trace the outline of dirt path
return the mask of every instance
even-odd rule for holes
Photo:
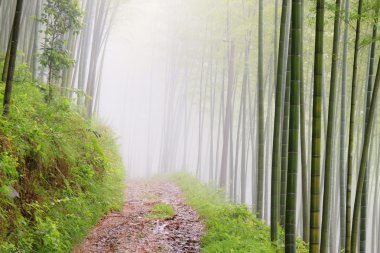
[[[200,252],[200,238],[204,227],[197,214],[193,209],[185,204],[179,188],[173,183],[165,181],[153,182],[132,181],[127,184],[127,196],[122,212],[112,213],[103,218],[93,229],[80,247],[72,253],[109,253],[113,252],[117,253],[134,252],[140,253],[179,252]],[[149,215],[152,208],[156,203],[167,203],[172,205],[177,213],[174,216],[165,220],[151,219],[145,218]]]

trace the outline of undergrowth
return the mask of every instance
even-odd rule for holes
[[[250,253],[259,253],[284,252],[283,247],[277,251],[270,239],[270,228],[262,221],[255,217],[247,207],[243,205],[238,205],[226,202],[221,193],[202,183],[195,178],[185,173],[179,173],[170,177],[180,186],[184,193],[184,196],[190,206],[196,209],[204,221],[206,226],[206,230],[202,240],[202,252],[211,253],[211,252],[226,253],[235,252]],[[300,240],[297,241],[297,252],[302,253],[307,252],[307,246]],[[281,239],[277,244],[283,246],[283,234],[282,232]]]
[[[27,253],[40,252],[69,252],[83,237],[94,223],[105,213],[113,209],[118,209],[122,206],[123,192],[123,170],[117,147],[109,130],[96,122],[85,119],[69,100],[58,96],[49,104],[45,102],[44,94],[39,84],[33,82],[26,66],[22,65],[18,67],[13,89],[11,113],[8,118],[0,117],[0,252],[23,252]],[[0,83],[0,90],[4,91],[4,84]],[[1,101],[4,94],[0,94]]]

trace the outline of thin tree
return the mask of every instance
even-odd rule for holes
[[[48,69],[48,76],[47,80],[48,84],[48,90],[47,101],[51,101],[53,94],[53,82],[57,80],[60,76],[61,70],[68,67],[74,63],[74,60],[70,56],[70,52],[65,49],[65,36],[69,32],[78,33],[81,26],[81,10],[77,0],[46,0],[40,20],[44,27],[43,33],[45,37],[42,46],[42,52],[40,56],[40,64],[44,67]]]
[[[339,49],[340,27],[341,20],[340,18],[341,0],[336,0],[335,7],[334,29],[333,44],[332,57],[329,101],[328,122],[327,131],[325,163],[324,183],[323,206],[322,220],[321,239],[321,252],[326,253],[328,252],[328,245],[330,227],[331,211],[331,202],[332,178],[333,155],[334,141],[334,133],[336,121],[336,100],[337,84],[337,80]]]
[[[203,110],[204,106],[203,99],[203,86],[205,85],[203,80],[204,78],[204,69],[205,55],[206,47],[204,44],[202,52],[203,50],[201,61],[201,69],[199,85],[199,101],[198,122],[198,150],[197,167],[197,171],[196,173],[198,178],[202,177],[201,176],[201,167],[202,151],[202,147],[203,127]]]
[[[289,127],[290,95],[291,71],[291,32],[289,35],[288,53],[287,60],[286,81],[285,94],[283,106],[284,108],[283,112],[282,127],[281,150],[281,188],[280,209],[280,223],[284,228],[285,226],[286,199],[287,187],[287,179],[288,157],[288,151],[289,131]]]
[[[289,36],[289,30],[287,26],[287,21],[290,4],[290,0],[283,0],[282,6],[280,32],[279,51],[277,69],[276,85],[275,108],[275,116],[274,125],[273,142],[272,165],[272,173],[271,196],[271,240],[275,242],[278,238],[278,227],[280,211],[280,195],[281,173],[281,135],[281,115],[283,111],[282,103],[283,93],[283,87],[285,83],[286,73],[287,49],[288,49],[287,45]]]
[[[373,89],[374,68],[375,62],[376,45],[377,33],[377,27],[379,11],[380,10],[379,5],[379,1],[376,1],[375,12],[375,16],[372,28],[372,40],[370,50],[370,58],[368,78],[367,84],[366,105],[365,125],[369,124],[368,123],[369,112],[370,108]],[[368,183],[368,163],[371,161],[368,157],[367,169],[366,169],[361,207],[360,218],[360,252],[365,253],[366,251],[366,235],[367,217]]]
[[[235,72],[234,67],[235,47],[234,43],[230,37],[230,4],[228,0],[227,11],[227,22],[226,29],[227,39],[227,43],[229,43],[227,47],[228,72],[226,106],[224,118],[222,139],[223,139],[222,145],[221,162],[220,177],[220,181],[219,185],[223,190],[227,185],[227,166],[229,143],[230,121],[232,110],[232,98],[234,79]]]
[[[246,161],[246,156],[248,157],[248,155],[246,155],[246,143],[247,138],[246,137],[246,133],[247,103],[247,97],[249,69],[249,62],[250,46],[250,34],[246,36],[249,37],[249,39],[245,39],[247,40],[246,45],[245,55],[244,74],[243,78],[242,97],[242,102],[243,106],[242,111],[243,109],[242,130],[242,144],[241,165],[241,187],[240,191],[241,197],[241,202],[244,203],[246,198],[246,178],[247,174],[246,167],[247,162]]]
[[[347,182],[346,189],[347,187],[346,200],[346,234],[345,249],[346,253],[350,253],[353,249],[351,247],[351,205],[352,173],[353,167],[354,145],[354,130],[355,120],[356,98],[357,94],[356,89],[358,62],[358,58],[360,38],[361,20],[363,0],[359,0],[358,5],[358,14],[356,27],[355,44],[354,52],[353,73],[352,79],[351,100],[349,122],[349,144],[348,149],[347,172]]]
[[[42,8],[42,4],[43,0],[37,0],[35,12],[36,19],[34,23],[35,29],[34,27],[35,34],[33,43],[32,60],[32,70],[33,78],[35,79],[37,78],[38,70],[38,53],[40,36],[39,35],[40,23],[38,20],[39,16],[40,18]]]
[[[380,88],[380,59],[379,57],[377,72],[373,92],[370,107],[368,114],[368,120],[365,129],[365,134],[363,148],[361,153],[361,157],[359,173],[354,205],[353,221],[352,225],[351,246],[351,252],[356,253],[357,247],[358,236],[359,228],[359,222],[360,210],[362,201],[365,176],[367,169],[368,158],[370,143],[372,135],[372,131],[374,123],[375,113],[377,108],[379,88]]]
[[[10,45],[9,64],[8,71],[6,79],[6,83],[4,97],[3,106],[4,104],[4,110],[3,112],[4,116],[8,116],[10,111],[11,98],[14,74],[15,72],[15,67],[17,54],[17,50],[19,37],[20,22],[22,13],[23,0],[17,0],[16,9],[13,24],[11,35]]]
[[[301,13],[303,5],[301,0],[292,0],[292,15],[291,30],[292,36],[291,77],[290,102],[289,134],[288,164],[287,183],[286,213],[285,236],[285,253],[296,253],[296,204],[297,182],[298,152],[299,130],[299,105],[300,101],[299,92],[301,69],[300,70],[301,52],[302,28]]]
[[[264,92],[263,59],[264,44],[263,39],[263,0],[259,0],[259,17],[258,40],[259,40],[258,45],[258,119],[257,123],[258,131],[258,136],[257,140],[258,142],[258,164],[257,187],[257,214],[259,219],[263,219],[263,206],[264,184]]]
[[[9,37],[9,39],[8,43],[5,57],[4,62],[2,77],[2,82],[6,82],[7,81],[7,77],[9,69],[9,63],[11,54],[12,38],[12,30]]]
[[[230,120],[232,112],[232,98],[234,78],[234,57],[235,47],[233,42],[230,43],[232,44],[228,47],[230,51],[229,56],[228,80],[227,90],[226,107],[226,111],[224,119],[223,136],[222,158],[221,163],[220,188],[223,188],[227,186],[227,164],[229,144],[230,124]]]
[[[316,36],[315,43],[314,74],[313,108],[312,131],[312,152],[311,175],[310,219],[310,234],[309,249],[310,253],[317,253],[320,249],[320,181],[321,159],[321,141],[322,119],[322,96],[323,74],[323,59],[324,37],[324,13],[325,9],[324,4],[324,0],[318,0],[316,8],[317,12],[316,17]]]
[[[346,182],[345,178],[345,152],[346,148],[345,146],[345,142],[346,118],[346,95],[347,65],[348,43],[349,7],[349,0],[345,0],[345,23],[344,36],[343,49],[342,72],[342,76],[341,99],[341,113],[340,136],[340,162],[339,166],[340,182],[340,250],[343,250],[345,246],[346,219],[346,215],[345,211],[346,203],[345,193],[346,189],[345,186]]]
[[[212,182],[214,177],[214,163],[213,165],[214,159],[213,160],[214,153],[214,121],[215,115],[214,117],[215,111],[215,93],[216,95],[215,88],[217,80],[217,65],[214,71],[215,71],[215,76],[214,81],[211,81],[210,86],[210,127],[210,147],[209,168],[209,181]],[[212,78],[212,71],[210,71],[210,78]]]
[[[302,198],[302,216],[303,220],[302,225],[303,234],[302,236],[304,241],[307,242],[309,241],[309,229],[310,231],[309,224],[309,211],[308,192],[309,188],[308,187],[308,173],[307,158],[306,151],[307,153],[306,142],[306,126],[305,103],[305,95],[304,97],[305,92],[304,71],[304,44],[302,39],[301,42],[301,68],[300,91],[300,135],[301,139],[300,144],[301,144],[300,148],[301,152],[301,176],[302,180],[301,184],[302,188],[301,192]],[[304,6],[301,10],[301,16],[302,24],[304,24]],[[302,27],[302,32],[304,30]]]

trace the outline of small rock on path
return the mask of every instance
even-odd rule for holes
[[[73,253],[150,253],[169,252],[167,253],[189,252],[200,252],[200,238],[205,227],[194,209],[185,204],[181,191],[174,183],[166,181],[154,181],[150,182],[142,181],[131,181],[127,183],[126,200],[122,211],[108,214],[95,226],[85,240]],[[155,203],[167,203],[172,205],[176,212],[175,216],[166,220],[150,219],[145,218]]]

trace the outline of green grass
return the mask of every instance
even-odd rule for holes
[[[202,252],[218,252],[223,253],[238,252],[247,253],[251,252],[258,253],[267,253],[276,252],[275,248],[270,240],[270,229],[266,224],[258,219],[243,205],[238,205],[226,202],[221,193],[206,185],[201,183],[195,178],[185,173],[180,173],[171,176],[171,179],[177,183],[183,191],[185,198],[189,205],[196,209],[205,223],[206,229],[204,236],[202,238]],[[305,244],[299,240],[297,253],[307,252]],[[284,245],[280,240],[277,244]],[[280,248],[278,252],[284,252]]]
[[[176,213],[172,205],[165,203],[156,203],[152,208],[152,209],[146,217],[148,219],[168,219],[173,217]]]
[[[123,200],[124,179],[122,162],[118,153],[118,149],[110,131],[99,123],[85,119],[79,109],[73,106],[70,100],[57,96],[54,101],[49,104],[45,103],[45,96],[37,83],[33,82],[26,66],[18,66],[16,75],[12,99],[11,113],[9,118],[0,117],[0,252],[23,252],[27,253],[40,252],[70,252],[74,245],[79,242],[102,215],[112,210],[121,208]],[[20,198],[12,199],[9,195],[13,187],[19,193]],[[4,90],[4,84],[0,83],[0,90]]]

